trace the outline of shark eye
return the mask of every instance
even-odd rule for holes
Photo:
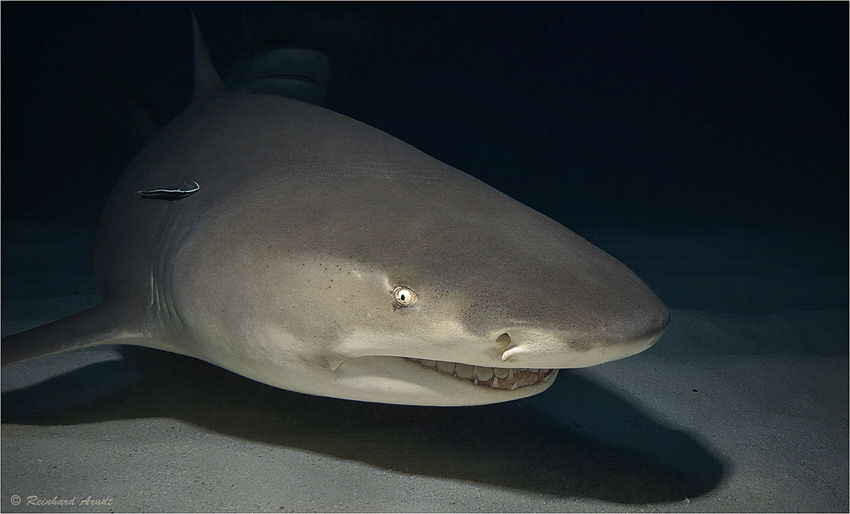
[[[409,288],[404,286],[396,286],[392,293],[395,304],[399,307],[407,307],[413,305],[417,300],[417,296],[415,292]]]

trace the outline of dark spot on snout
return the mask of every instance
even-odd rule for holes
[[[570,349],[579,352],[586,352],[591,350],[595,346],[593,342],[588,340],[572,340],[568,342]]]

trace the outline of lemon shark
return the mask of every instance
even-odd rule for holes
[[[202,359],[257,381],[293,391],[354,400],[417,405],[472,405],[509,401],[542,392],[553,383],[559,369],[585,367],[633,355],[651,346],[669,326],[669,311],[644,282],[625,265],[560,224],[470,176],[381,131],[337,113],[286,97],[228,92],[213,67],[193,15],[195,38],[195,92],[189,107],[148,142],[116,184],[107,203],[94,241],[93,264],[100,303],[84,311],[2,339],[2,365],[100,344],[129,344],[161,349]]]

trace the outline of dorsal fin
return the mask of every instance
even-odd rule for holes
[[[226,90],[226,89],[212,63],[194,12],[191,11],[194,29],[194,51],[195,55],[194,78],[194,85],[193,102],[197,101],[199,98],[220,93]]]

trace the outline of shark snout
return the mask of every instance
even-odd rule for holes
[[[621,319],[614,323],[603,323],[595,327],[588,327],[583,330],[566,330],[544,331],[520,327],[510,327],[497,330],[492,336],[494,345],[505,367],[541,368],[575,368],[586,367],[630,356],[643,351],[651,346],[661,337],[668,327],[670,318],[669,312],[663,305],[649,316],[624,324]]]

